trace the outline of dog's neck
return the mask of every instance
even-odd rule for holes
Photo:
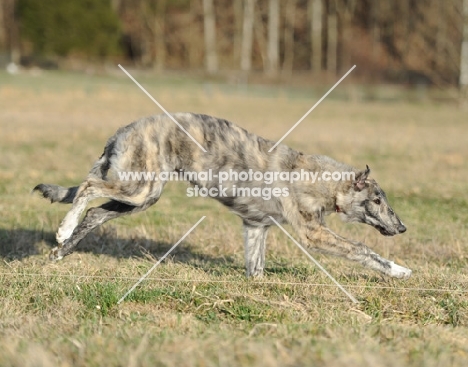
[[[351,196],[347,195],[351,189],[352,183],[353,182],[348,181],[344,181],[343,184],[337,187],[336,194],[334,198],[335,200],[334,205],[334,209],[336,213],[346,213],[346,208],[351,204],[349,200]]]
[[[353,184],[352,178],[351,180],[341,181],[342,180],[336,181],[331,180],[327,181],[319,180],[315,182],[305,182],[301,184],[310,187],[306,190],[311,192],[315,195],[321,196],[324,201],[322,202],[327,213],[331,213],[335,212],[340,213],[345,213],[350,204],[349,201],[350,196],[349,193]],[[325,172],[342,172],[354,172],[356,176],[360,171],[346,164],[336,161],[330,157],[317,155],[302,155],[296,160],[297,168],[301,168],[307,171],[316,172],[321,175]],[[320,188],[314,188],[312,187],[319,184]]]

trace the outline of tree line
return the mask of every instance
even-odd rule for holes
[[[468,0],[186,0],[0,0],[0,49],[15,62],[31,60],[60,60],[76,58],[99,62],[123,58],[139,67],[158,70],[203,70],[211,74],[227,71],[254,72],[274,77],[302,72],[336,75],[357,64],[362,75],[372,78],[385,78],[406,82],[421,82],[442,85],[455,85],[468,78]]]

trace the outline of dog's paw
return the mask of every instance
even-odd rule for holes
[[[61,246],[60,246],[52,249],[49,255],[49,260],[53,261],[57,261],[62,259],[63,257],[62,253]]]
[[[248,269],[246,272],[246,276],[248,277],[257,278],[262,278],[263,276],[263,269]]]
[[[391,267],[389,270],[389,275],[392,277],[402,279],[409,279],[412,273],[412,270],[406,268],[398,265],[393,262],[391,262]]]

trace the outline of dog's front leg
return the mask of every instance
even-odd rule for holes
[[[265,262],[265,242],[268,229],[268,226],[254,226],[244,223],[245,254],[246,274],[248,276],[258,277],[262,276]]]
[[[412,272],[411,270],[398,265],[393,262],[386,259],[374,252],[362,243],[355,241],[348,240],[336,234],[328,228],[322,225],[318,225],[317,227],[307,226],[303,229],[299,231],[301,238],[305,243],[308,248],[321,252],[345,258],[352,261],[358,262],[364,266],[380,272],[391,277],[406,279],[410,277]]]

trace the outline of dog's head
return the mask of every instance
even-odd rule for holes
[[[341,219],[348,222],[357,222],[369,224],[378,230],[382,235],[391,236],[405,232],[406,228],[389,204],[385,193],[380,187],[375,180],[368,178],[370,170],[367,165],[365,170],[357,173],[354,180],[347,191],[337,195],[336,206],[336,210],[340,215]]]

